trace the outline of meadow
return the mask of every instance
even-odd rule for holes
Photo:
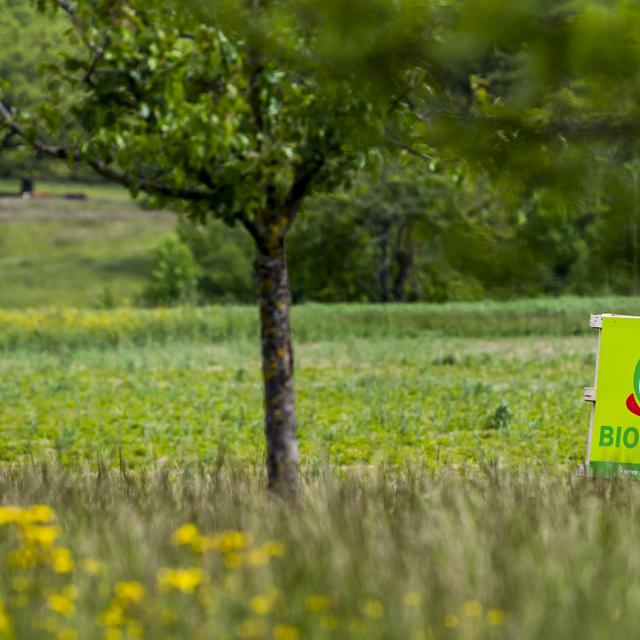
[[[85,201],[0,199],[0,307],[21,308],[46,305],[97,307],[105,301],[106,293],[118,303],[133,299],[143,288],[150,266],[150,250],[175,227],[175,213],[145,211],[129,200],[126,191],[110,187],[55,184],[38,184],[38,191],[59,194],[70,192],[85,193],[90,198]],[[0,180],[0,192],[14,187]]]
[[[571,475],[440,470],[424,468],[351,470],[339,476],[327,469],[305,472],[303,491],[295,507],[267,497],[260,467],[206,466],[153,472],[65,470],[54,464],[4,467],[0,472],[0,494],[5,502],[23,507],[0,507],[0,602],[0,638],[193,638],[297,640],[335,638],[435,639],[634,638],[640,601],[634,575],[639,563],[635,544],[640,531],[638,484],[617,481],[598,485]]]
[[[263,449],[260,372],[252,308],[155,311],[0,313],[5,349],[0,365],[3,406],[0,415],[0,456],[7,461],[49,454],[66,461],[95,461],[101,455],[110,466],[123,457],[129,466],[150,468],[162,461],[175,465],[216,459],[221,455],[259,464]],[[301,309],[295,316],[295,327],[306,328],[313,337],[299,342],[296,354],[301,446],[305,464],[359,465],[385,462],[399,466],[407,462],[527,465],[565,465],[582,457],[589,410],[581,398],[582,387],[592,382],[595,353],[595,336],[456,337],[427,331],[420,335],[363,337],[364,327],[353,322],[351,336],[348,323],[335,309],[330,321],[344,327],[319,338],[314,320],[331,309]],[[371,332],[382,331],[382,324],[371,322]]]
[[[592,383],[596,336],[588,326],[588,311],[634,311],[635,301],[624,299],[564,299],[505,303],[397,306],[304,305],[293,310],[303,487],[295,507],[266,495],[256,312],[251,307],[89,310],[55,308],[0,312],[0,638],[269,638],[280,640],[311,638],[509,638],[630,636],[640,603],[627,578],[638,557],[631,547],[638,528],[636,485],[618,481],[603,484],[576,479],[575,466],[584,453],[590,408],[582,401],[582,387]]]

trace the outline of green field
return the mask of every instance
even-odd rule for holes
[[[63,184],[51,185],[52,192],[85,191],[90,198],[86,201],[0,199],[0,307],[19,308],[48,305],[97,306],[104,299],[106,288],[117,303],[132,299],[142,290],[149,271],[151,249],[175,227],[175,215],[170,213],[145,211],[130,201],[126,192],[108,187],[89,187]]]
[[[293,309],[303,489],[295,506],[266,495],[257,313],[254,307],[224,306],[146,310],[124,307],[108,311],[62,307],[0,311],[0,640],[151,639],[287,640],[360,638],[427,640],[590,639],[634,637],[640,604],[632,580],[639,523],[637,484],[624,481],[587,481],[576,478],[575,467],[584,454],[589,414],[581,389],[593,381],[596,335],[588,326],[589,312],[639,313],[639,301],[625,298],[567,299],[430,305],[304,305]]]
[[[412,462],[470,464],[497,463],[535,467],[576,463],[583,454],[589,409],[581,399],[582,387],[593,381],[594,338],[467,339],[426,337],[372,340],[358,338],[302,344],[297,350],[297,382],[301,444],[305,464],[317,465],[325,461],[338,465]],[[0,417],[0,458],[7,460],[50,452],[62,455],[64,459],[96,460],[102,454],[113,464],[122,453],[131,465],[152,467],[163,461],[176,465],[191,461],[214,461],[221,452],[249,463],[262,461],[261,385],[256,343],[239,339],[230,344],[176,344],[148,347],[125,346],[110,350],[74,349],[57,354],[19,350],[5,355],[0,365],[1,391],[4,399]]]
[[[565,300],[510,303],[395,306],[305,306],[294,308],[300,435],[305,466],[420,463],[538,468],[575,465],[583,456],[589,408],[582,400],[582,388],[592,383],[595,358],[595,336],[588,327],[588,311],[631,310],[637,302],[623,299]],[[261,462],[263,447],[256,311],[252,307],[211,307],[148,311],[129,309],[106,311],[49,310],[0,313],[1,385],[3,404],[0,414],[0,456],[7,461],[53,454],[65,460],[94,463],[100,456],[110,465],[124,458],[130,466],[142,468],[215,460],[222,454],[244,462]]]
[[[130,202],[131,198],[128,190],[120,186],[109,183],[99,182],[93,184],[64,181],[45,181],[36,180],[34,192],[37,198],[53,195],[58,196],[62,196],[66,194],[83,194],[90,200],[105,200],[119,202]],[[0,178],[0,193],[6,194],[19,193],[20,187],[20,180],[14,179]]]
[[[639,487],[633,483],[588,484],[568,475],[491,472],[433,472],[422,467],[346,471],[340,478],[326,469],[305,473],[303,494],[295,507],[267,499],[259,467],[221,464],[137,474],[128,471],[91,473],[82,467],[67,472],[52,464],[0,469],[0,494],[5,502],[26,505],[23,509],[0,507],[0,638],[252,639],[279,640],[366,638],[401,640],[532,640],[544,637],[568,640],[636,637],[639,605],[633,577],[639,561],[635,543],[640,533]],[[47,508],[27,506],[45,503],[55,510],[54,518]]]

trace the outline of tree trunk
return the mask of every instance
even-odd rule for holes
[[[383,222],[379,242],[379,257],[377,273],[377,277],[380,301],[384,303],[389,302],[391,298],[390,289],[390,269],[388,251],[390,228],[387,222]]]
[[[298,450],[296,430],[295,397],[293,383],[293,358],[290,327],[290,294],[284,242],[284,237],[258,247],[255,265],[258,282],[259,296],[265,417],[265,430],[267,446],[267,465],[269,488],[276,493],[291,495],[296,493],[298,485]]]
[[[393,284],[393,297],[395,302],[403,302],[407,300],[406,291],[406,284],[409,278],[413,264],[413,249],[410,234],[403,226],[398,230],[394,255],[394,261],[396,269]]]

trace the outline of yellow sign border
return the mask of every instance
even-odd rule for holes
[[[629,333],[640,333],[640,317],[614,314],[600,314],[590,316],[590,326],[598,331],[594,386],[584,388],[584,399],[592,403],[589,431],[584,466],[581,471],[586,471],[590,477],[610,477],[625,474],[640,475],[640,446],[636,446],[640,429],[640,414],[631,412],[625,404],[625,396],[630,391],[638,395],[634,387],[633,368],[640,354],[640,348],[637,354],[629,346],[637,341],[629,339]],[[627,386],[628,368],[632,373]],[[596,428],[599,434],[598,440],[594,442]],[[621,338],[617,334],[622,334],[622,344],[618,344]],[[619,331],[611,331],[615,325]],[[633,436],[625,439],[625,434]]]

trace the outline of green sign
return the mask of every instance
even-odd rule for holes
[[[593,403],[586,459],[586,467],[590,476],[607,477],[624,473],[640,474],[640,317],[622,316],[604,314],[591,317],[591,326],[600,329],[594,388],[585,388],[585,398]]]

